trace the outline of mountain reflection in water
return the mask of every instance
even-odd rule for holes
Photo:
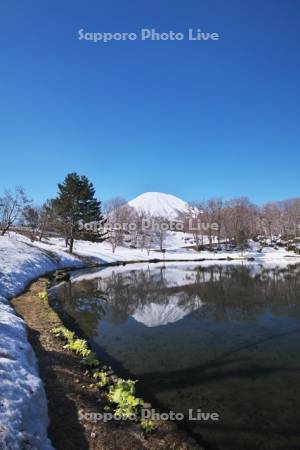
[[[140,380],[139,385],[153,395],[166,409],[187,413],[189,408],[218,412],[222,419],[216,423],[190,423],[191,429],[219,448],[232,450],[243,449],[300,449],[300,388],[299,370],[300,340],[300,269],[298,265],[281,268],[267,269],[256,265],[240,266],[223,265],[206,267],[179,264],[163,266],[147,265],[136,268],[132,266],[93,271],[80,271],[73,275],[72,282],[63,284],[55,288],[55,294],[67,313],[76,321],[100,353],[107,354],[127,371]]]

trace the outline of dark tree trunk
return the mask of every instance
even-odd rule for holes
[[[68,232],[69,231],[65,230],[65,246],[68,247],[69,245],[69,239]]]
[[[9,227],[4,227],[1,232],[1,236],[4,236],[7,231],[8,231]]]
[[[209,239],[209,247],[212,252],[213,247],[212,236],[210,233],[208,237]]]
[[[42,225],[40,232],[39,238],[39,242],[41,242],[44,234],[45,226],[46,226],[45,221]]]
[[[73,252],[73,249],[74,239],[72,236],[69,240],[69,251],[72,255]]]

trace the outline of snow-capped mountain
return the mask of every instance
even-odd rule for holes
[[[189,207],[188,203],[177,197],[173,195],[157,192],[147,192],[140,195],[135,198],[136,199],[131,200],[128,204],[139,212],[144,212],[149,215],[156,216],[164,217],[170,219],[176,219],[179,213],[183,213],[188,211]]]

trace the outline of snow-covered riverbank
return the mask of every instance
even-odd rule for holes
[[[47,436],[47,402],[42,382],[39,376],[35,356],[27,339],[25,323],[15,313],[13,309],[9,304],[9,299],[22,292],[30,282],[48,272],[65,267],[83,267],[83,263],[78,258],[67,253],[62,239],[52,239],[46,243],[33,243],[23,236],[13,233],[0,238],[0,391],[0,434],[1,450],[18,450],[28,444],[29,448],[47,450],[52,448]],[[276,249],[267,247],[260,252],[257,244],[252,243],[250,248],[242,255],[238,251],[226,252],[197,252],[184,246],[180,236],[170,234],[166,242],[166,251],[164,255],[160,251],[151,250],[150,254],[145,250],[120,247],[113,254],[109,243],[96,244],[84,241],[76,241],[73,252],[83,257],[87,257],[98,263],[141,261],[145,262],[155,259],[179,261],[195,261],[203,258],[209,261],[228,264],[230,261],[219,261],[228,257],[239,261],[249,258],[254,258],[257,263],[265,265],[285,265],[300,262],[300,257],[282,248]]]
[[[49,450],[53,447],[47,437],[48,416],[47,411],[47,401],[43,385],[39,375],[35,356],[27,338],[26,327],[24,321],[16,315],[8,300],[23,291],[28,283],[37,277],[61,267],[70,266],[80,267],[82,265],[78,259],[70,256],[61,251],[50,253],[42,249],[37,248],[16,235],[0,237],[0,446],[1,450],[14,450],[27,449]]]

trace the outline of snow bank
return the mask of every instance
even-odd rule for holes
[[[22,292],[29,282],[38,277],[46,273],[59,268],[76,266],[81,267],[82,263],[76,258],[68,254],[61,248],[54,248],[50,245],[41,244],[38,246],[33,244],[26,238],[13,233],[8,236],[0,236],[0,295],[10,298]]]
[[[47,402],[43,384],[39,376],[36,358],[27,338],[25,322],[15,314],[14,310],[9,304],[8,299],[22,292],[28,283],[37,277],[57,268],[65,266],[75,266],[80,267],[81,263],[77,259],[66,254],[62,250],[53,252],[32,246],[26,239],[13,234],[9,236],[0,237],[0,446],[1,450],[49,450],[53,448],[47,437],[48,416],[47,411]]]
[[[27,340],[26,330],[23,321],[17,317],[5,298],[0,297],[0,380],[0,443],[1,449],[19,450],[27,448],[51,450],[52,446],[47,437],[47,423],[48,423],[46,398],[42,382],[39,377],[35,356]]]

